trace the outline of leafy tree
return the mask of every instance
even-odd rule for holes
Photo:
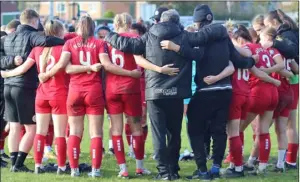
[[[113,11],[109,10],[105,12],[103,16],[105,18],[114,18],[115,14]]]

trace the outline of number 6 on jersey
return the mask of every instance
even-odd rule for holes
[[[124,59],[123,55],[119,54],[118,55],[116,51],[117,51],[114,47],[112,50],[112,54],[111,52],[112,56],[112,60],[113,64],[118,66],[122,68],[124,67]],[[117,59],[119,60],[119,64],[117,63]]]

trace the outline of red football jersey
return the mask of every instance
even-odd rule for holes
[[[235,94],[239,94],[248,96],[250,90],[248,82],[249,78],[249,70],[247,69],[242,69],[238,68],[240,69],[236,69],[232,77],[232,83],[233,91]]]
[[[258,69],[259,68],[261,67],[268,68],[274,65],[274,63],[273,58],[272,58],[267,50],[263,49],[263,47],[259,44],[247,43],[244,47],[248,49],[252,52],[252,55],[256,55],[256,54],[259,56],[258,61],[255,65]],[[262,81],[251,73],[250,76],[249,81],[250,87],[255,86],[258,82]]]
[[[36,98],[38,99],[49,100],[56,100],[65,99],[67,96],[67,86],[68,88],[67,81],[68,76],[63,69],[62,71],[57,72],[55,76],[49,79],[47,82],[39,84],[39,86],[37,90],[37,94]],[[36,47],[33,49],[28,57],[34,60],[37,66],[37,69],[40,74],[49,70],[58,62],[61,55],[62,50],[62,46],[54,46],[56,47],[52,47],[51,55],[49,56],[49,60],[45,63],[42,62],[41,57],[44,47]]]
[[[281,74],[275,73],[274,72],[273,77],[281,81],[281,85],[278,88],[278,90],[284,92],[289,90],[290,88],[290,84],[287,78],[280,75]],[[274,58],[277,56],[282,56],[284,62],[286,67],[285,69],[288,69],[286,70],[291,71],[290,65],[290,61],[285,59],[280,53],[277,49],[273,48],[269,48],[266,50],[268,50],[270,55],[271,55],[273,59]]]
[[[89,66],[98,63],[100,63],[99,54],[103,53],[107,53],[107,50],[105,49],[106,45],[104,41],[93,38],[95,37],[90,37],[85,45],[82,42],[82,37],[80,36],[75,37],[75,38],[68,40],[65,44],[63,48],[63,52],[67,52],[71,54],[71,58],[70,61],[72,65],[80,65]],[[74,89],[78,91],[89,91],[92,89],[97,89],[102,90],[102,84],[100,72],[86,72],[88,73],[70,74],[70,89]],[[99,92],[100,95],[103,92]]]
[[[124,76],[117,75],[109,72],[107,73],[106,82],[106,91],[111,94],[127,94],[140,93],[140,79]],[[110,46],[108,46],[109,53],[112,63],[126,70],[134,70],[138,68],[138,67],[135,61],[133,54],[130,54],[122,52]],[[130,37],[137,37],[137,35],[132,33],[122,33],[119,35],[123,36]]]

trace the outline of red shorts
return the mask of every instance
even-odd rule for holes
[[[246,119],[247,111],[247,104],[248,96],[236,94],[233,93],[233,95],[230,106],[229,116],[229,120],[233,120],[238,119],[244,120]]]
[[[291,84],[291,89],[292,87],[294,97],[293,98],[293,103],[291,105],[291,110],[293,110],[297,109],[299,97],[299,84]]]
[[[278,102],[278,91],[276,87],[270,84],[266,83],[260,82],[255,87],[251,88],[251,90],[248,101],[248,112],[254,113],[257,114],[262,114],[266,111],[273,111],[276,109]]]
[[[107,110],[108,114],[117,114],[124,113],[129,116],[134,116],[134,117],[138,116],[142,116],[142,109],[141,94],[106,94]]]
[[[289,90],[285,92],[281,91],[278,92],[279,96],[278,104],[274,112],[273,118],[284,117],[288,117],[290,113],[291,107],[293,103],[293,96],[294,96],[292,88],[289,89]]]
[[[35,112],[38,113],[43,114],[50,113],[59,115],[60,114],[67,114],[66,102],[66,98],[65,100],[48,100],[36,99],[35,102]]]
[[[101,91],[72,91],[72,89],[69,89],[69,92],[67,102],[67,107],[68,115],[71,116],[82,116],[86,114],[93,115],[103,115],[104,113],[104,99]]]

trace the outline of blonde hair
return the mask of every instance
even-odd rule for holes
[[[195,26],[192,24],[193,25],[188,25],[185,29],[186,31],[191,32],[195,32],[196,30]]]
[[[60,32],[64,30],[64,26],[63,25],[60,21],[56,20],[50,20],[46,22],[45,27],[45,34],[48,36],[58,36]]]
[[[255,16],[252,21],[252,25],[255,24],[257,24],[261,26],[264,26],[264,15],[258,14],[260,15]]]
[[[29,9],[27,9],[23,11],[20,16],[20,20],[21,24],[27,24],[32,23],[30,22],[34,19],[39,19],[39,15],[35,10]]]
[[[225,22],[225,28],[226,28],[228,32],[233,32],[233,31],[236,27],[236,23],[230,19],[229,20]]]
[[[132,16],[130,14],[126,13],[120,13],[122,14],[117,14],[114,19],[114,25],[117,27],[115,27],[118,32],[118,29],[122,28],[126,30],[129,30],[132,24]]]

